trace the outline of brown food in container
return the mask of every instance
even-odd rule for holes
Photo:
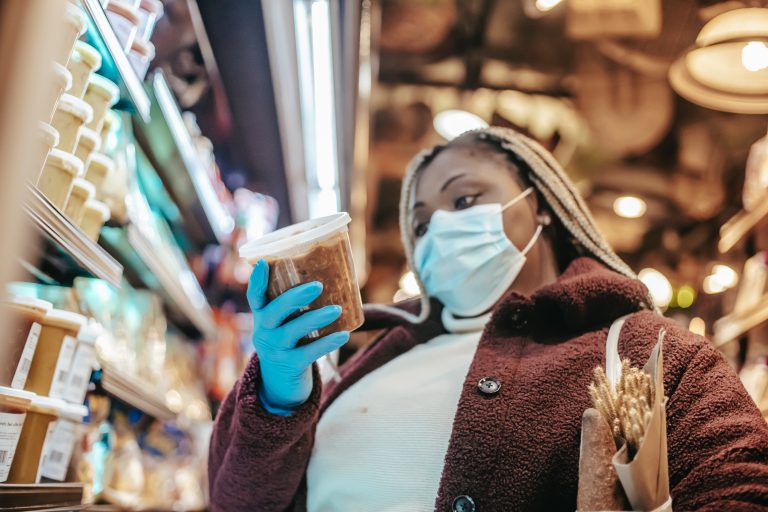
[[[16,449],[18,454],[24,454],[14,458],[6,483],[25,484],[40,483],[40,469],[45,442],[53,423],[58,419],[65,404],[63,400],[55,399],[42,396],[34,396],[27,410],[26,416]]]
[[[10,313],[9,318],[10,329],[8,336],[10,344],[6,345],[6,349],[0,362],[0,386],[24,389],[28,374],[36,349],[44,317],[52,308],[51,303],[37,299],[22,297],[12,297],[1,305]]]
[[[4,456],[0,461],[0,483],[6,482],[16,454],[18,443],[24,423],[26,414],[34,394],[20,390],[6,387],[0,387],[0,441],[0,451],[4,452]]]

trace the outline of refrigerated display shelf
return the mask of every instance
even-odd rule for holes
[[[111,26],[99,0],[80,0],[91,22],[86,33],[86,41],[97,49],[102,54],[102,67],[98,72],[119,85],[121,92],[121,98],[116,108],[136,111],[146,123],[150,118],[150,101],[141,81],[131,66],[127,56],[121,46],[114,31]]]
[[[78,483],[55,483],[51,484],[0,484],[0,510],[25,511],[40,511],[51,512],[84,510],[86,506],[81,504],[83,492],[83,485]]]
[[[29,185],[27,197],[24,206],[25,211],[32,221],[35,228],[72,258],[77,265],[88,274],[105,280],[119,288],[122,279],[123,267],[99,245],[88,238],[81,229],[70,222],[57,207],[52,204],[36,187]]]
[[[178,416],[165,405],[165,392],[154,388],[145,381],[136,376],[128,374],[118,369],[114,364],[102,362],[102,370],[101,383],[104,391],[122,401],[159,420],[173,420]]]

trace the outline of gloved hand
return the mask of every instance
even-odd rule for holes
[[[322,293],[323,285],[319,282],[310,282],[294,287],[268,303],[266,298],[269,270],[267,262],[262,259],[257,262],[250,278],[247,295],[254,319],[253,343],[259,359],[263,386],[258,393],[263,406],[270,412],[286,416],[309,398],[312,390],[312,363],[326,354],[340,347],[349,340],[349,332],[344,331],[333,333],[300,347],[295,347],[298,341],[311,332],[323,328],[337,319],[341,313],[341,306],[332,305],[309,311],[285,323],[287,317],[313,302]]]

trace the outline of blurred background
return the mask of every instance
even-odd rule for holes
[[[61,455],[20,425],[25,452],[8,461],[0,499],[34,511],[85,502],[90,509],[204,510],[206,506],[205,458],[212,417],[252,353],[245,288],[252,267],[237,255],[241,244],[292,223],[340,211],[351,213],[350,240],[364,301],[390,303],[419,293],[405,262],[398,227],[398,202],[404,167],[415,153],[474,128],[491,125],[511,127],[532,137],[551,150],[580,189],[611,246],[636,270],[665,314],[696,333],[706,335],[727,357],[762,410],[768,415],[768,223],[768,3],[760,1],[669,0],[1,0],[0,68],[7,79],[0,86],[0,152],[7,167],[0,184],[0,219],[4,234],[0,276],[7,291],[3,353],[12,355],[12,367],[0,376],[0,404],[17,389],[35,393],[14,406],[34,413],[36,396],[52,397],[65,403],[48,419],[58,432]],[[62,328],[74,339],[69,373],[81,363],[85,379],[58,391],[40,367],[43,350],[61,360],[67,345]],[[358,333],[336,358],[341,362],[371,339]],[[17,377],[26,356],[33,368],[20,385]],[[36,349],[28,349],[34,323],[41,325]],[[36,469],[30,473],[19,470],[22,458]],[[23,485],[39,490],[32,499]]]

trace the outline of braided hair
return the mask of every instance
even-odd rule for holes
[[[490,143],[508,155],[510,159],[528,172],[528,178],[569,236],[575,252],[593,257],[615,272],[636,279],[636,275],[626,263],[614,252],[600,232],[585,202],[565,172],[549,151],[533,140],[508,128],[491,127],[467,132],[459,139],[474,138],[478,141]],[[372,309],[384,309],[413,323],[422,323],[429,315],[430,306],[424,285],[414,263],[414,237],[410,228],[416,178],[423,169],[444,149],[452,145],[448,143],[424,150],[415,156],[408,165],[402,184],[399,211],[400,232],[407,260],[415,276],[421,292],[421,311],[417,316],[393,307],[371,305]],[[648,293],[643,306],[649,309],[655,309],[652,297]]]

